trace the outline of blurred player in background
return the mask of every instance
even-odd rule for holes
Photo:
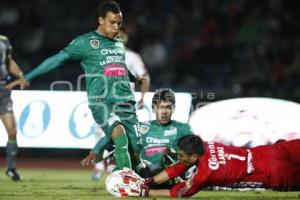
[[[141,191],[141,196],[159,196],[186,197],[194,195],[204,187],[217,186],[235,188],[267,188],[286,191],[295,190],[300,190],[300,139],[288,141],[281,141],[275,144],[259,146],[251,148],[227,146],[220,143],[208,142],[203,142],[199,136],[188,135],[179,139],[178,144],[179,149],[178,154],[179,162],[151,178],[147,180]],[[152,189],[148,190],[148,185],[160,184],[168,180],[178,176],[187,170],[191,165],[197,165],[197,172],[188,180],[179,183],[169,190],[167,189],[156,190]]]
[[[141,79],[137,82],[140,88],[141,96],[140,100],[137,103],[138,109],[142,109],[144,106],[144,99],[145,93],[149,91],[150,85],[150,77],[143,61],[140,55],[132,50],[127,46],[128,42],[128,35],[125,31],[123,28],[118,35],[123,38],[125,45],[126,50],[125,53],[125,61],[128,68],[131,73],[136,77],[143,77],[143,79]],[[132,81],[131,86],[132,91],[135,91],[135,85]]]
[[[19,67],[12,57],[12,47],[7,37],[0,34],[0,95],[0,118],[3,123],[8,135],[8,141],[6,147],[6,175],[10,177],[13,181],[20,181],[21,177],[17,171],[15,162],[17,155],[18,150],[17,141],[17,135],[16,120],[13,111],[13,103],[11,97],[11,91],[5,90],[5,85],[6,85],[10,75],[12,75],[19,78],[23,78],[23,74]]]
[[[145,93],[149,91],[150,85],[150,77],[144,63],[141,58],[141,57],[138,53],[133,51],[127,47],[128,41],[128,35],[123,28],[121,31],[119,32],[119,36],[122,37],[125,45],[126,50],[125,51],[125,61],[127,66],[129,70],[133,76],[138,77],[144,77],[136,84],[140,87],[141,96],[138,102],[137,103],[137,108],[141,110],[144,106],[144,99]],[[112,154],[110,158],[106,155],[110,153],[106,150],[102,153],[104,153],[103,157],[107,158],[95,164],[94,172],[93,172],[92,176],[92,180],[99,180],[105,171],[106,166],[112,158]],[[102,129],[98,127],[98,134],[101,136],[97,138],[99,139],[104,134]],[[135,83],[131,81],[131,88],[134,93],[135,90]]]
[[[125,49],[123,41],[118,35],[122,24],[122,13],[119,5],[113,1],[105,1],[100,7],[98,14],[98,26],[96,30],[87,33],[79,36],[69,43],[69,45],[55,55],[47,59],[29,73],[25,75],[24,79],[20,79],[8,85],[8,90],[17,85],[23,88],[29,85],[28,81],[61,65],[68,60],[75,60],[79,61],[85,73],[87,91],[89,104],[93,117],[97,124],[101,126],[105,134],[105,137],[108,141],[112,139],[115,146],[115,155],[117,166],[120,170],[124,167],[132,168],[129,152],[133,152],[133,158],[137,158],[139,147],[136,129],[137,119],[136,114],[134,96],[130,88],[130,78],[135,79],[130,74],[126,66],[125,59]],[[91,152],[81,164],[87,165],[96,159],[95,154]],[[131,141],[129,146],[127,140]]]

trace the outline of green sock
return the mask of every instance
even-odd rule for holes
[[[17,154],[18,147],[17,146],[17,142],[14,140],[8,140],[6,147],[6,164],[8,169],[16,168],[15,167],[15,162]]]
[[[126,134],[127,133],[123,133],[119,135],[114,139],[115,147],[115,157],[116,161],[117,169],[122,169],[125,167],[132,169],[130,155],[129,157],[128,146],[128,140]]]

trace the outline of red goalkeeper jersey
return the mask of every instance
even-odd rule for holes
[[[283,190],[300,190],[300,140],[294,140],[273,145],[266,145],[252,148],[234,147],[212,142],[205,143],[206,147],[206,150],[204,154],[199,160],[197,164],[197,169],[192,178],[184,182],[177,184],[170,190],[171,196],[190,196],[194,194],[204,187],[214,186],[233,187],[241,188],[248,187],[256,188],[257,187],[262,187]],[[171,179],[182,174],[188,168],[182,163],[177,163],[177,164],[165,170]]]

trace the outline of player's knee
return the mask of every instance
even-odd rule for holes
[[[7,131],[8,135],[8,139],[11,140],[16,140],[17,135],[16,137],[17,133],[16,129],[12,128],[13,129],[8,129]]]
[[[120,135],[125,134],[125,130],[123,126],[124,125],[118,124],[113,130],[112,134],[112,138],[113,140]]]

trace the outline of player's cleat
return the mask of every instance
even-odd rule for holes
[[[14,181],[21,181],[22,179],[21,175],[19,174],[15,168],[11,169],[7,169],[6,171],[6,175],[12,179]]]

